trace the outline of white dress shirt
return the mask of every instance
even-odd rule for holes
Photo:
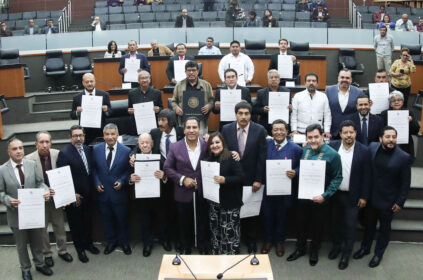
[[[278,150],[278,147],[277,150],[278,151],[280,151],[288,142],[286,137],[281,144],[279,144],[280,145]],[[276,142],[278,141],[274,140],[275,147],[277,147],[278,143]]]
[[[115,158],[117,147],[117,142],[116,142],[113,147],[114,148],[112,152],[112,158],[110,166],[110,169],[113,165],[113,163]],[[105,145],[105,155],[107,160],[107,157],[110,152],[111,151],[107,148],[109,147],[107,143]]]
[[[304,134],[307,126],[314,123],[319,123],[323,127],[325,132],[330,132],[331,122],[331,113],[327,96],[323,93],[316,90],[313,99],[307,89],[300,92],[296,93],[292,101],[291,127],[293,131],[296,130]]]
[[[167,134],[164,132],[163,132],[161,137],[160,144],[160,152],[163,157],[166,158],[166,138]],[[176,131],[173,127],[170,133],[169,132],[170,136],[169,138],[171,143],[173,143],[177,142]]]
[[[347,94],[342,93],[338,87],[338,98],[339,102],[342,112],[344,112],[346,107],[348,103],[349,95],[350,88],[349,87],[346,93]]]
[[[359,113],[360,123],[360,129],[362,132],[363,123],[363,119],[364,117],[366,118],[367,130],[367,134],[368,136],[369,122],[369,113],[365,116],[362,116],[359,112],[358,115]]]
[[[190,149],[190,148],[186,140],[186,138],[184,138],[184,139],[188,153],[189,159],[192,166],[194,170],[195,170],[198,164],[198,161],[200,157],[201,153],[201,144],[199,139],[198,139],[196,148],[195,149],[195,150]],[[183,182],[186,176],[182,176],[180,180],[180,186],[183,186]]]
[[[206,47],[208,46],[204,46],[199,50],[198,55],[221,55],[221,53],[220,49],[214,46],[213,46],[210,48]]]
[[[252,80],[254,75],[254,65],[252,61],[248,55],[241,53],[236,57],[231,53],[224,56],[221,60],[218,67],[218,73],[221,80],[224,81],[224,71],[229,68],[236,69],[238,76],[238,84],[242,86],[246,85],[245,80]]]
[[[101,26],[101,24],[99,23],[95,25],[95,31],[102,31]]]
[[[15,176],[20,186],[21,185],[22,187],[22,184],[20,178],[19,171],[17,167],[18,163],[14,162],[11,158],[10,160],[11,164],[12,165]],[[24,168],[23,166],[23,162],[20,164],[22,164],[21,169],[24,174],[25,174]]]
[[[84,91],[85,95],[91,95],[92,94],[94,97],[96,94],[96,90],[95,87],[91,93],[86,90],[85,88]]]
[[[342,173],[343,179],[339,187],[340,192],[341,191],[349,191],[349,186],[351,171],[352,162],[355,144],[355,143],[347,150],[342,143],[339,148],[338,152],[341,158],[342,166]]]

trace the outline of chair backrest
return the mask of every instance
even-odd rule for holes
[[[411,45],[401,44],[401,49],[406,48],[408,48],[410,51],[410,55],[411,55],[413,60],[421,60],[421,53],[422,45]]]
[[[254,54],[266,54],[266,44],[265,40],[246,40],[244,41],[245,45],[245,49],[244,50],[245,54],[249,55]]]
[[[14,64],[18,64],[20,63],[19,58],[19,50],[17,49],[4,49],[0,50],[0,65],[7,65]]]
[[[290,51],[294,53],[294,55],[309,55],[309,42],[301,43],[291,41],[290,44]]]
[[[46,71],[57,71],[64,70],[65,68],[65,66],[63,58],[63,54],[61,50],[52,50],[50,51],[46,51],[46,56],[45,54],[46,59],[45,63],[46,69]]]
[[[207,44],[205,42],[201,41],[199,41],[198,44],[199,44],[199,48],[201,48],[205,46]],[[214,44],[213,45],[218,48],[219,48],[220,43],[218,42],[214,42]]]
[[[351,49],[339,49],[339,57],[338,55],[339,63],[341,64],[343,63],[347,69],[353,70],[356,69],[357,65],[355,57],[355,50]]]
[[[73,67],[74,71],[77,70],[86,70],[91,69],[91,62],[88,56],[88,51],[86,50],[72,50],[71,53],[71,64]]]
[[[169,43],[171,44],[166,45],[173,53],[175,51],[175,47],[174,43]]]

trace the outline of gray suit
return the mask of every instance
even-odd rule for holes
[[[43,238],[43,253],[45,257],[51,257],[52,253],[47,228],[50,221],[52,224],[58,250],[58,254],[61,255],[67,253],[66,244],[66,233],[64,223],[64,217],[62,208],[56,209],[54,204],[53,197],[45,204],[45,214],[46,226]],[[43,172],[39,154],[37,150],[32,153],[26,156],[27,159],[32,160],[36,163],[37,170],[42,179],[43,177]],[[50,149],[51,166],[54,170],[56,167],[56,163],[59,152],[59,150],[55,149]]]
[[[17,190],[22,188],[14,172],[11,160],[8,160],[7,162],[0,166],[0,202],[7,206],[7,216],[8,224],[13,232],[16,243],[19,258],[22,270],[30,270],[31,264],[27,249],[27,244],[29,242],[35,265],[38,267],[44,266],[41,244],[43,229],[18,230],[18,209],[11,206],[11,199],[17,199]],[[36,167],[34,162],[29,160],[23,159],[22,163],[23,165],[25,180],[25,188],[44,188],[47,193],[49,188],[44,184],[42,179],[36,171]]]

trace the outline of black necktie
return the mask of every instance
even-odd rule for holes
[[[110,170],[112,160],[112,156],[114,148],[112,147],[108,147],[109,151],[109,153],[108,153],[106,161],[107,161],[107,164]]]
[[[366,117],[363,117],[362,120],[362,144],[367,145],[368,145],[368,139],[367,124]]]
[[[16,166],[18,169],[18,171],[21,183],[22,188],[24,188],[25,181],[24,174],[22,170],[22,164],[17,164]]]

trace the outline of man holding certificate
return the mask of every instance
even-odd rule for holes
[[[118,71],[122,76],[122,82],[130,82],[133,89],[139,86],[138,81],[137,83],[138,73],[144,70],[150,73],[150,67],[148,63],[147,57],[143,54],[137,52],[137,45],[136,41],[132,40],[128,42],[128,49],[129,53],[121,57]]]
[[[45,212],[42,212],[43,217],[34,217],[26,216],[24,221],[19,219],[19,204],[25,202],[18,199],[18,191],[37,188],[44,190],[44,198],[47,202],[50,197],[49,189],[43,182],[42,178],[39,174],[33,161],[24,159],[24,153],[23,142],[16,138],[12,138],[8,143],[8,154],[10,159],[0,167],[0,202],[7,206],[7,218],[8,224],[12,231],[14,236],[22,273],[22,279],[27,280],[33,279],[30,272],[31,264],[27,248],[27,244],[29,243],[36,268],[36,270],[47,276],[51,276],[54,272],[44,263],[42,251],[42,244],[44,228],[44,218]],[[32,220],[38,220],[43,221],[43,223],[35,228],[32,225]],[[35,208],[30,212],[37,213],[41,213],[39,208]],[[27,229],[20,229],[21,227]]]
[[[281,77],[280,81],[283,82],[292,80],[292,78],[298,76],[299,72],[299,65],[296,61],[296,57],[288,50],[289,44],[288,39],[279,39],[279,47],[280,51],[278,53],[271,55],[270,61],[269,65],[268,70],[276,69]],[[281,67],[285,64],[281,62],[283,62],[285,58],[289,58],[291,60],[290,64],[292,69],[285,69],[285,67]]]
[[[186,55],[186,50],[187,52],[186,46],[184,43],[180,43],[176,45],[175,49],[176,55],[170,58],[166,69],[166,74],[168,78],[171,85],[176,85],[178,81],[175,79],[176,75],[176,70],[180,71],[181,68],[183,72],[184,67],[178,67],[181,66],[189,61],[195,61],[195,57],[190,55]],[[184,73],[177,73],[183,75],[184,75]]]
[[[315,266],[318,261],[318,253],[321,244],[323,231],[325,227],[325,223],[328,217],[328,200],[337,190],[342,181],[342,165],[339,154],[332,148],[324,142],[323,129],[319,124],[311,124],[306,129],[307,146],[303,148],[303,154],[300,162],[298,198],[297,207],[297,237],[296,250],[286,260],[293,261],[306,254],[307,248],[307,237],[311,237],[310,254],[309,262],[311,266]]]

